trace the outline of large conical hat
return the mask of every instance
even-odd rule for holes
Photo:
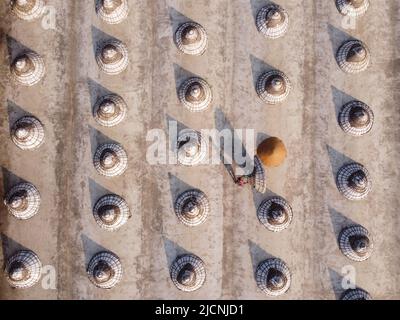
[[[170,273],[170,277],[174,284],[179,290],[187,292],[192,292],[200,289],[203,285],[206,279],[206,271],[204,263],[200,258],[194,255],[190,254],[186,254],[178,257],[171,266]]]
[[[31,21],[39,18],[43,15],[45,8],[45,1],[43,0],[11,0],[11,9],[12,13],[16,15],[19,18],[27,21]]]
[[[180,195],[178,197],[175,202],[175,212],[180,221],[184,224],[191,227],[200,225],[205,222],[208,216],[210,211],[210,207],[208,198],[202,191],[193,189],[186,191]]]
[[[350,200],[361,200],[367,197],[372,187],[372,182],[368,171],[365,167],[360,164],[356,163],[350,163],[343,166],[338,172],[336,180],[336,183],[339,190],[343,195],[345,197]]]
[[[187,22],[180,25],[175,34],[175,42],[179,50],[184,53],[190,55],[202,55],[206,51],[208,42],[206,30],[199,24],[194,22]]]
[[[11,136],[12,140],[16,146],[23,150],[33,150],[38,148],[44,143],[45,137],[44,129],[42,124],[39,120],[34,117],[30,116],[25,116],[16,121],[12,127],[11,132]]]
[[[41,276],[41,271],[42,265],[39,258],[33,251],[27,250],[21,250],[9,258],[6,263],[5,270],[6,278],[10,285],[15,288],[19,289],[23,289],[31,287],[35,285],[39,280]]]
[[[364,103],[359,101],[351,101],[343,106],[339,114],[338,119],[340,127],[347,133],[354,136],[361,136],[366,134],[370,132],[373,126],[374,122],[374,114],[370,107]]]
[[[198,77],[194,77],[187,80],[180,86],[178,95],[180,101],[189,111],[194,112],[198,112],[203,111],[208,108],[212,100],[212,93],[211,89],[209,85],[206,81]]]
[[[129,12],[128,1],[126,0],[97,0],[96,8],[97,16],[105,22],[109,24],[119,24],[127,18]]]
[[[113,177],[122,175],[126,170],[128,165],[128,161],[126,152],[121,145],[114,143],[108,143],[106,144],[100,145],[97,149],[93,159],[95,167],[99,174],[109,177]]]
[[[290,92],[291,88],[291,83],[289,79],[283,72],[276,70],[273,70],[266,72],[259,77],[256,88],[258,96],[266,103],[272,105],[276,104],[281,103],[286,100]]]
[[[343,71],[347,73],[354,74],[359,73],[367,69],[370,64],[371,57],[369,49],[364,43],[358,40],[351,40],[344,42],[337,52],[336,57],[337,62],[339,66]]]
[[[93,109],[93,114],[96,121],[99,124],[106,127],[112,127],[117,125],[123,121],[126,115],[127,111],[127,106],[124,100],[119,96],[115,94],[109,94],[100,98],[99,98],[95,105]]]
[[[269,230],[275,232],[279,232],[287,228],[291,223],[293,215],[292,209],[288,202],[284,199],[280,197],[273,197],[263,201],[259,207],[257,213],[260,222]]]
[[[276,4],[271,3],[264,7],[258,12],[256,20],[257,28],[262,34],[268,38],[275,39],[283,36],[286,32],[288,28],[289,22],[289,17],[286,11],[280,6]]]
[[[128,50],[125,44],[118,40],[107,40],[99,43],[96,53],[96,60],[99,67],[104,73],[111,75],[115,75],[119,74],[124,71],[127,67],[129,63]]]
[[[22,220],[26,220],[31,218],[36,215],[39,211],[41,200],[40,194],[36,187],[32,183],[20,183],[11,188],[6,194],[4,202],[10,214],[16,218]]]
[[[12,63],[10,68],[11,74],[12,79],[17,83],[27,86],[32,86],[36,84],[41,81],[45,74],[45,67],[43,58],[38,54],[34,52],[26,52],[16,57]]]
[[[110,289],[114,287],[121,281],[123,272],[121,263],[119,257],[114,254],[110,252],[100,252],[94,256],[89,263],[87,270],[87,273],[90,280],[94,285],[102,289]]]
[[[264,261],[259,264],[256,271],[256,281],[259,288],[261,290],[268,295],[273,296],[279,296],[287,292],[290,287],[291,283],[291,275],[289,269],[285,263],[281,260],[276,258],[272,258]]]
[[[354,289],[349,289],[344,292],[341,298],[341,300],[372,300],[372,298],[368,292],[362,289],[358,288]]]
[[[346,227],[341,232],[339,236],[339,246],[341,251],[345,256],[354,261],[362,261],[366,260],[371,256],[373,249],[373,241],[367,229],[359,225],[354,226]]]
[[[339,12],[343,15],[349,16],[352,17],[359,17],[365,14],[367,11],[370,5],[369,0],[336,0],[336,5]]]
[[[287,152],[286,148],[284,144],[280,138],[272,137],[265,140],[258,146],[257,151],[257,155],[266,167],[275,167],[279,166],[283,163],[287,156]]]
[[[177,144],[178,150],[178,160],[180,164],[188,166],[194,166],[199,164],[203,161],[207,154],[208,150],[208,144],[205,138],[199,132],[190,129],[186,129],[181,131],[179,135]]]
[[[121,197],[117,195],[110,194],[103,197],[98,200],[93,209],[93,214],[96,221],[99,226],[104,229],[108,231],[116,231],[122,227],[128,220],[131,216],[131,214],[128,205],[125,200]]]

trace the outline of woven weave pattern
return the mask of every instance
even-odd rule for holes
[[[370,5],[369,0],[336,0],[336,5],[338,10],[342,15],[346,15],[352,17],[359,17],[364,15],[367,11]]]
[[[128,164],[128,160],[127,155],[125,151],[121,145],[114,143],[110,143],[106,144],[100,145],[97,149],[93,160],[95,168],[99,174],[109,177],[114,177],[122,175],[126,171]]]
[[[9,258],[6,263],[5,268],[5,272],[6,278],[10,285],[15,288],[20,289],[24,289],[29,288],[33,286],[40,280],[41,274],[42,265],[38,256],[33,252],[29,250],[21,250]]]
[[[293,214],[292,209],[286,200],[280,197],[272,197],[272,198],[264,200],[259,207],[257,213],[258,218],[261,223],[269,230],[274,232],[278,232],[282,231],[288,227],[292,223]]]
[[[212,93],[211,89],[209,85],[206,81],[198,77],[194,77],[187,80],[180,86],[178,95],[180,101],[189,111],[194,112],[200,112],[206,110],[209,106],[212,100]]]
[[[351,260],[360,262],[367,260],[371,256],[373,249],[373,242],[371,237],[367,229],[359,225],[351,226],[343,229],[339,236],[339,247],[342,253]]]
[[[14,15],[23,20],[30,21],[40,18],[43,14],[45,9],[45,1],[43,0],[12,0],[11,3],[11,10]]]
[[[43,58],[38,54],[34,52],[27,52],[20,55],[15,59],[11,65],[11,78],[17,83],[27,86],[33,86],[41,81],[45,74],[45,66]]]
[[[282,295],[287,292],[290,287],[291,283],[291,275],[289,270],[286,264],[282,260],[275,258],[271,258],[273,259],[268,259],[260,263],[257,268],[255,277],[256,277],[257,286],[261,290],[268,295],[273,296],[278,296]]]
[[[103,197],[98,200],[93,209],[93,213],[95,220],[100,227],[108,231],[116,231],[122,227],[127,222],[131,215],[129,208],[126,202],[121,196],[115,195],[110,194]]]
[[[186,22],[179,26],[175,34],[175,42],[178,48],[182,53],[190,55],[202,55],[206,51],[208,43],[208,39],[207,34],[204,28],[200,24],[193,22]]]
[[[291,90],[291,83],[289,79],[283,72],[276,70],[273,70],[266,72],[260,76],[257,82],[256,90],[258,95],[265,103],[273,105],[276,104],[281,103],[286,100]]]
[[[361,200],[367,197],[372,188],[372,182],[368,171],[365,167],[360,164],[356,163],[345,164],[338,172],[337,175],[336,182],[338,189],[343,195],[346,198],[350,200]]]
[[[11,132],[11,136],[12,140],[16,146],[23,150],[33,150],[38,148],[44,143],[45,137],[44,129],[42,124],[39,120],[34,117],[30,116],[25,116],[16,121],[12,127]]]
[[[123,72],[127,68],[129,63],[128,50],[126,45],[120,41],[116,40],[108,40],[101,43],[98,47],[96,53],[96,60],[99,67],[103,72],[109,75],[117,75]]]
[[[121,281],[123,273],[122,265],[118,256],[110,252],[100,252],[93,257],[90,261],[87,269],[87,273],[90,280],[96,287],[103,289],[110,289],[114,287]]]
[[[192,227],[200,225],[205,222],[208,216],[210,211],[210,207],[208,198],[202,191],[198,190],[189,190],[179,195],[175,202],[175,212],[178,218],[181,222],[187,226]]]
[[[287,31],[289,24],[289,17],[287,13],[281,6],[274,4],[268,4],[259,11],[257,15],[256,22],[258,30],[266,37],[272,39],[276,39],[282,37]]]
[[[99,18],[105,22],[109,24],[118,24],[124,21],[127,17],[129,13],[128,0],[97,0],[96,8],[96,12]]]
[[[351,135],[356,136],[361,136],[366,134],[370,132],[373,126],[374,122],[374,114],[372,110],[369,106],[362,102],[358,101],[351,101],[342,107],[342,109],[339,114],[338,119],[339,124],[343,131]]]
[[[28,183],[20,183],[11,188],[6,194],[4,202],[8,210],[8,212],[16,218],[22,220],[26,220],[31,218],[39,212],[41,200],[40,194],[36,187],[32,184]]]
[[[192,292],[200,289],[203,285],[206,279],[206,272],[204,262],[198,257],[194,255],[189,254],[187,255],[183,255],[178,257],[173,263],[170,270],[170,277],[174,284],[179,290],[187,292]]]

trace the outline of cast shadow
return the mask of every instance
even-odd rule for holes
[[[222,142],[220,140],[220,161],[223,163],[226,170],[235,183],[236,181],[236,174],[234,166],[243,167],[243,165],[237,164],[233,156],[236,152],[235,147],[241,148],[240,152],[245,159],[245,163],[251,163],[251,168],[248,170],[251,171],[254,169],[254,161],[249,155],[246,149],[241,140],[237,136],[232,125],[221,108],[217,107],[215,111],[215,126],[217,130],[221,133],[226,130],[230,131],[230,136],[228,140],[225,136]],[[229,155],[225,153],[225,147],[228,151],[233,153]],[[213,149],[215,149],[219,146],[213,145]]]
[[[91,239],[87,236],[83,234],[82,233],[81,238],[82,244],[84,252],[85,260],[85,267],[87,267],[90,261],[93,257],[96,254],[102,252],[110,252],[110,250],[108,250],[101,245]]]
[[[352,163],[356,162],[350,158],[332,147],[328,145],[326,145],[327,150],[329,157],[329,158],[331,165],[332,172],[334,179],[335,183],[336,181],[337,174],[339,170],[343,165],[351,163]]]
[[[169,6],[168,9],[170,21],[170,23],[172,30],[174,36],[176,32],[176,31],[179,27],[182,24],[188,22],[193,22],[193,20],[189,18],[185,15],[178,11],[173,7]]]
[[[343,106],[349,102],[356,100],[358,100],[351,96],[334,86],[331,86],[332,96],[336,114],[336,118],[338,118],[338,116]]]
[[[257,244],[250,240],[248,240],[249,252],[251,257],[253,270],[253,275],[255,279],[255,277],[257,268],[260,263],[267,259],[276,258],[276,257],[270,254],[263,249]]]
[[[258,78],[259,80],[260,76],[266,72],[273,70],[278,70],[278,69],[262,60],[258,58],[251,54],[250,55],[250,59],[252,71],[254,89],[256,90],[257,86]]]
[[[182,193],[188,190],[196,189],[179,178],[175,175],[169,172],[168,175],[169,179],[171,196],[172,204],[172,208],[174,208],[177,197]]]
[[[93,209],[98,200],[104,196],[109,195],[111,195],[116,194],[106,188],[97,183],[96,181],[91,178],[88,179],[89,184],[89,188],[91,199],[91,204]]]
[[[4,271],[5,264],[8,259],[13,255],[19,251],[24,250],[29,250],[29,249],[18,242],[9,237],[3,233],[1,233],[2,246],[3,252],[3,269]]]
[[[179,97],[179,89],[180,87],[184,82],[190,78],[197,77],[199,76],[187,70],[179,65],[175,63],[173,64],[174,70],[175,80],[177,97]]]
[[[91,78],[87,77],[87,83],[91,100],[91,108],[93,109],[94,106],[98,100],[100,98],[107,95],[114,94],[116,94],[115,93],[104,87],[100,84]],[[92,109],[91,112],[92,114]]]
[[[274,2],[273,1],[265,0],[250,0],[250,4],[253,17],[254,21],[254,23],[257,27],[257,16],[259,11],[264,7],[269,4],[274,4]]]
[[[342,282],[343,276],[331,268],[328,268],[329,275],[332,288],[333,291],[335,295],[336,300],[340,300],[341,297],[344,291],[342,288]]]
[[[352,40],[358,40],[349,34],[337,28],[331,24],[328,24],[328,31],[331,43],[333,56],[336,57],[336,54],[339,48],[345,41]]]
[[[4,167],[2,167],[2,172],[4,193],[7,193],[11,188],[20,183],[29,183],[26,180],[18,176],[6,168]]]
[[[180,134],[183,130],[187,130],[192,129],[188,127],[188,126],[181,122],[177,120],[173,117],[168,114],[166,114],[166,123],[168,134],[171,151],[176,154],[177,150],[178,138]],[[176,125],[177,131],[176,130],[177,136],[175,136],[169,133],[175,132],[176,131],[172,130],[174,125]]]
[[[169,269],[173,263],[176,259],[178,257],[182,255],[189,254],[190,254],[190,252],[180,246],[173,241],[163,236],[163,242],[166,256]]]
[[[328,206],[328,208],[332,225],[333,230],[335,234],[336,240],[338,240],[341,231],[346,227],[356,225],[360,225],[330,206]]]
[[[9,124],[9,129],[11,133],[12,129],[12,128],[15,122],[21,118],[25,116],[34,116],[18,105],[14,102],[10,100],[7,99],[7,105]]]
[[[110,41],[120,41],[120,40],[104,32],[96,27],[92,25],[91,29],[92,33],[92,43],[94,56],[96,56],[96,54],[97,50],[102,43]]]
[[[256,212],[257,214],[257,211],[262,202],[267,199],[274,197],[278,197],[285,198],[275,193],[269,189],[267,189],[266,193],[262,194],[253,189],[252,188],[253,200],[253,201]]]
[[[35,51],[24,45],[16,39],[8,35],[6,37],[8,52],[9,63],[11,64],[18,56],[26,52],[35,52]]]
[[[256,142],[256,146],[258,146],[262,142],[267,139],[272,137],[272,136],[264,132],[259,132],[257,133]]]
[[[92,159],[93,159],[97,149],[100,145],[107,143],[111,143],[120,144],[107,136],[103,133],[89,125],[89,132],[90,136],[91,146]]]

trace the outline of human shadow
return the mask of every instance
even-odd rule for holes
[[[331,165],[332,172],[334,179],[335,183],[336,181],[337,173],[343,165],[351,163],[352,163],[356,162],[350,158],[332,147],[328,145],[326,145],[327,150],[329,157]]]
[[[166,124],[168,132],[170,147],[172,152],[175,153],[177,152],[178,144],[178,138],[180,134],[182,131],[191,129],[185,124],[175,119],[175,118],[168,114],[166,114]]]
[[[98,253],[103,252],[110,252],[110,250],[108,250],[101,245],[94,241],[90,238],[84,234],[82,234],[81,237],[82,244],[84,252],[85,260],[85,266],[87,267],[90,261],[93,257],[95,255]]]

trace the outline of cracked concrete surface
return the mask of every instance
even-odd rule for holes
[[[399,252],[399,196],[400,179],[399,76],[400,5],[396,0],[373,1],[367,14],[356,22],[356,30],[342,29],[342,19],[332,0],[277,0],[290,14],[290,26],[287,34],[279,40],[267,40],[257,32],[254,19],[257,12],[267,0],[129,0],[131,10],[128,19],[120,25],[107,25],[97,19],[93,0],[77,1],[47,0],[56,10],[57,30],[43,30],[41,21],[23,22],[11,16],[5,1],[0,3],[1,27],[0,139],[1,195],[13,184],[22,179],[34,183],[42,193],[41,213],[28,221],[16,221],[0,206],[3,259],[20,247],[35,250],[44,265],[53,265],[57,271],[57,290],[45,290],[39,285],[24,291],[11,290],[3,276],[0,281],[0,298],[5,299],[269,299],[257,289],[253,273],[257,264],[267,257],[279,257],[287,263],[293,275],[291,288],[281,299],[336,299],[341,293],[342,267],[352,264],[356,269],[356,283],[377,299],[400,299]],[[266,136],[277,136],[285,141],[289,154],[284,166],[268,171],[268,193],[262,196],[236,186],[222,164],[189,168],[172,165],[150,166],[146,160],[146,133],[153,128],[168,130],[167,123],[171,118],[192,129],[233,128],[256,129],[259,141]],[[47,72],[43,81],[35,87],[24,88],[10,83],[7,78],[9,49],[15,41],[42,54],[45,59]],[[208,280],[199,291],[188,294],[178,291],[169,279],[169,265],[176,255],[185,252],[192,252],[205,260]],[[109,233],[98,228],[91,214],[92,203],[109,191],[124,196],[134,215],[126,226],[116,233]],[[350,160],[360,162],[368,168],[373,179],[373,191],[365,201],[349,202],[338,193],[334,177],[340,165]],[[94,288],[85,274],[86,264],[93,254],[105,248],[119,255],[124,267],[123,281],[113,290],[105,291]],[[179,224],[173,210],[173,202],[179,193],[191,187],[202,189],[210,197],[211,215],[204,225],[191,229]],[[342,227],[355,222],[361,224],[372,232],[375,243],[374,252],[370,259],[361,263],[352,263],[340,253],[336,242],[337,234]],[[345,135],[336,122],[338,107],[354,98],[369,104],[375,113],[375,126],[369,135],[358,138]],[[129,169],[122,177],[114,179],[101,178],[92,167],[92,154],[98,143],[113,140],[122,143],[129,155]],[[178,102],[176,86],[189,73],[204,77],[212,86],[214,97],[212,108],[200,114],[189,114]],[[37,152],[23,152],[15,147],[9,137],[9,125],[17,116],[26,113],[36,115],[46,126],[46,143]],[[279,106],[266,106],[257,97],[253,84],[261,71],[271,67],[282,70],[290,77],[294,87],[287,101]],[[131,65],[119,76],[106,76],[97,69],[93,49],[98,40],[110,36],[127,43]],[[257,221],[256,209],[263,199],[272,194],[283,196],[291,203],[294,213],[293,223],[287,230],[277,234],[269,232]],[[334,59],[334,53],[342,41],[351,37],[362,39],[372,52],[372,65],[365,73],[349,76],[340,71]],[[91,107],[98,94],[105,91],[117,92],[126,100],[129,110],[126,120],[115,128],[100,128],[91,116]],[[189,19],[199,22],[208,32],[210,46],[202,57],[182,56],[174,45],[173,33],[179,23]]]

